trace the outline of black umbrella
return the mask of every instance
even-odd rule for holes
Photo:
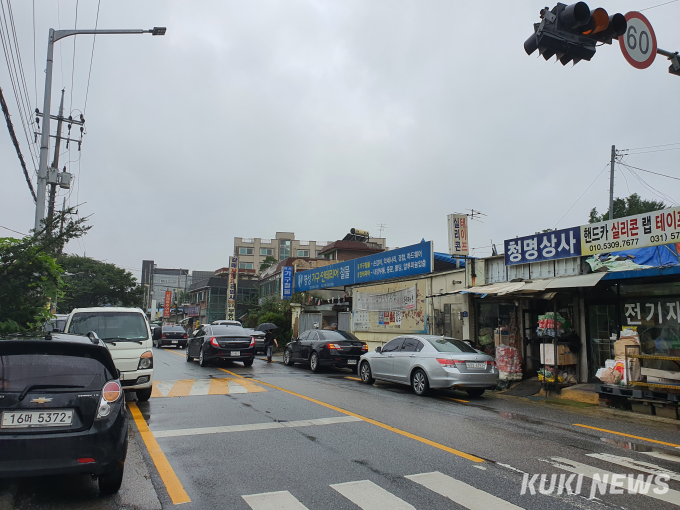
[[[267,331],[271,330],[276,329],[279,327],[272,323],[264,323],[257,326],[256,330],[259,331]]]

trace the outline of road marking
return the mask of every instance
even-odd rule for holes
[[[362,382],[363,381],[359,378],[347,376],[344,378],[356,381]]]
[[[645,455],[676,463],[680,463],[680,457],[676,455],[673,455],[661,452],[657,452],[651,451],[653,452],[637,452]]]
[[[637,439],[673,447],[680,448],[680,445],[651,439],[619,432],[617,432],[605,429],[589,426],[581,424],[572,424],[575,426],[581,427],[602,432],[618,435],[631,438]]]
[[[153,381],[153,387],[156,391],[162,397],[167,397],[172,388],[174,384],[178,382],[176,379],[171,381]],[[152,389],[152,397],[154,393]]]
[[[208,395],[210,388],[212,380],[210,379],[198,379],[200,380],[195,380],[193,385],[189,394],[191,396]]]
[[[170,391],[167,396],[170,397],[176,397],[185,396],[189,396],[194,383],[194,379],[184,379],[176,382],[172,387]]]
[[[216,395],[229,394],[229,378],[213,378],[211,381],[209,392],[210,395]]]
[[[484,459],[475,456],[455,449],[391,426],[338,407],[312,398],[262,381],[242,378],[240,375],[222,368],[218,369],[249,382],[255,382],[264,386],[270,387],[289,394],[306,400],[347,415],[356,417],[374,425],[431,446],[436,448],[472,461],[481,463],[485,462]]]
[[[280,491],[278,492],[274,492],[250,495],[242,496],[242,497],[253,510],[309,510],[301,503],[288,491]]]
[[[151,397],[156,398],[184,397],[189,396],[216,395],[263,392],[267,390],[249,381],[245,382],[243,379],[227,378],[213,378],[209,379],[190,379],[166,381],[154,381],[152,393]]]
[[[636,491],[636,479],[623,475],[604,470],[564,458],[558,457],[551,457],[552,461],[545,461],[556,467],[572,473],[583,474],[585,477],[592,478],[596,475],[604,482],[604,475],[608,476],[607,481],[610,486],[626,490],[630,493],[637,493],[676,505],[680,505],[680,492],[675,490],[662,488],[661,486],[651,484],[646,492]],[[610,482],[615,474],[619,477],[624,477],[621,483],[614,484]],[[658,494],[657,491],[662,492],[666,492],[663,494]]]
[[[495,510],[522,510],[522,508],[510,503],[484,491],[462,482],[440,472],[433,472],[406,476],[405,478],[409,479],[447,498],[460,505],[472,510],[487,510],[492,507]]]
[[[286,422],[270,422],[250,424],[226,426],[195,428],[158,431],[153,432],[154,437],[160,438],[210,434],[236,432],[277,429],[286,428],[293,428],[344,423],[358,422],[363,421],[358,418],[350,416],[335,417],[318,419],[292,421]]]
[[[368,480],[351,482],[329,485],[335,490],[364,510],[415,510],[415,507],[411,505],[374,483]]]
[[[449,397],[441,397],[444,399],[454,401],[461,403],[469,403],[469,401],[460,399],[457,399]]]
[[[636,460],[626,457],[603,453],[601,454],[587,454],[587,456],[615,464],[622,467],[640,471],[655,475],[659,474],[666,475],[673,480],[680,481],[680,475],[654,464]]]
[[[172,501],[175,505],[191,501],[174,471],[153,435],[149,429],[147,424],[135,402],[130,402],[128,405],[138,430],[162,480]]]

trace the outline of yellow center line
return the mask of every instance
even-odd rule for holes
[[[161,349],[164,351],[173,353],[180,356],[185,357],[185,354],[181,354],[181,353],[174,349],[174,351],[166,348]]]
[[[361,379],[359,378],[347,376],[344,378],[348,379],[361,382]]]
[[[677,448],[680,448],[680,445],[642,437],[624,433],[609,430],[580,424],[572,424],[575,426],[581,427],[602,432],[618,435],[631,438],[650,442],[660,444]]]
[[[444,399],[458,402],[463,403],[469,403],[469,401],[460,399],[458,399],[450,397],[441,397]]]
[[[129,402],[128,406],[141,436],[172,501],[175,505],[191,501],[165,455],[158,444],[135,402]]]
[[[481,463],[485,462],[483,459],[449,447],[422,437],[413,434],[352,412],[312,398],[259,380],[249,379],[254,382],[264,385],[303,399],[317,404],[336,411],[340,413],[358,418],[366,422],[401,435],[450,453],[467,459],[471,461]],[[237,377],[244,378],[240,375],[222,368],[218,369]]]

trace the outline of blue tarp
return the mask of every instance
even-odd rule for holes
[[[456,264],[457,259],[451,256],[447,253],[438,252],[434,252],[434,259],[452,264]],[[460,257],[460,267],[463,268],[465,267],[465,259]]]
[[[633,262],[639,265],[659,267],[667,267],[680,265],[677,249],[675,244],[660,246],[635,249],[613,252],[609,255],[618,256],[631,256]],[[601,254],[600,257],[602,258],[607,254]]]

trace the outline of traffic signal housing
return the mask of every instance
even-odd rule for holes
[[[627,26],[627,22],[623,14],[617,13],[610,16],[604,8],[598,8],[591,10],[585,2],[578,2],[570,5],[559,3],[551,10],[546,7],[540,11],[541,22],[534,24],[534,33],[524,43],[525,50],[529,56],[537,50],[547,60],[554,55],[564,66],[571,61],[575,64],[582,60],[589,60],[595,55],[597,42],[611,44],[613,39],[625,33]]]

